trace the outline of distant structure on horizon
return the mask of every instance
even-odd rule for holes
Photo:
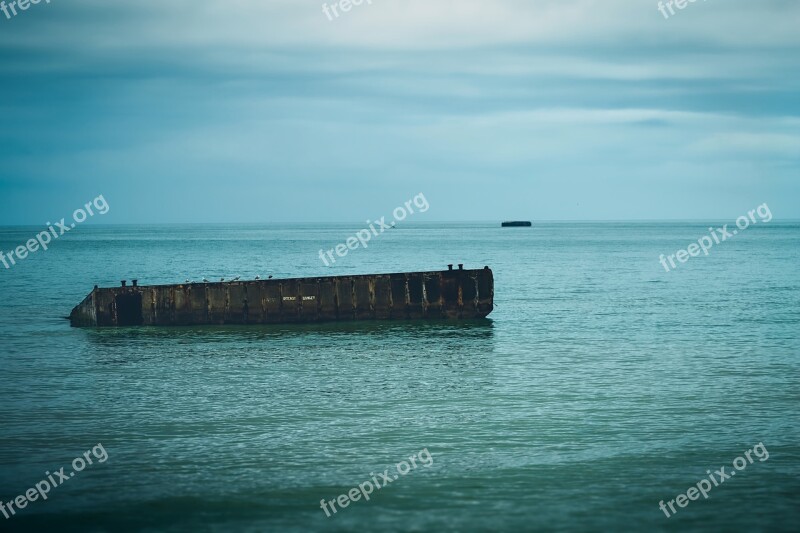
[[[505,221],[507,222],[502,222],[501,226],[504,227],[532,227],[532,222],[528,221]]]

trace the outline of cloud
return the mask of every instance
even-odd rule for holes
[[[719,133],[695,143],[691,148],[693,152],[706,156],[724,154],[738,157],[747,156],[758,156],[790,158],[800,163],[800,134],[757,133],[747,132],[732,132],[730,133]],[[763,124],[762,127],[753,129],[763,129]],[[799,131],[796,127],[795,131]]]
[[[8,21],[0,20],[0,162],[0,222],[36,220],[58,210],[70,185],[93,194],[113,177],[120,191],[113,215],[132,221],[207,220],[210,212],[224,221],[258,220],[259,210],[237,208],[265,194],[295,195],[293,187],[326,192],[305,197],[305,204],[315,212],[331,213],[330,202],[351,206],[381,198],[371,182],[405,197],[404,186],[441,192],[440,213],[457,218],[474,195],[456,184],[499,184],[492,205],[512,204],[544,192],[556,204],[582,194],[581,211],[563,212],[554,207],[552,218],[605,217],[613,206],[619,219],[647,214],[660,219],[718,213],[734,203],[729,196],[676,211],[650,204],[650,195],[676,199],[690,183],[716,184],[721,178],[749,184],[751,170],[782,186],[784,199],[795,193],[800,77],[799,4],[793,0],[696,2],[666,21],[656,9],[657,1],[531,0],[373,0],[330,22],[321,10],[322,0],[232,1],[228,2],[76,0],[41,4]],[[170,209],[140,210],[149,187],[190,199]],[[293,220],[298,211],[279,205],[269,212],[272,219]],[[121,195],[125,186],[133,182],[136,193]],[[237,188],[219,192],[220,181]]]

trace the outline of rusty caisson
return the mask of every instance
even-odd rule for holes
[[[454,269],[450,266],[444,271],[245,281],[149,286],[139,286],[135,279],[130,287],[125,281],[117,288],[96,288],[70,313],[72,327],[235,325],[273,324],[366,320],[451,319],[484,318],[492,312],[494,291],[493,273],[489,267],[477,270]]]

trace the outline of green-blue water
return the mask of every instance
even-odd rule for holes
[[[667,274],[657,260],[704,236],[710,223],[538,224],[534,228],[502,229],[488,224],[408,225],[386,233],[327,269],[318,258],[319,248],[331,249],[360,227],[194,226],[124,227],[82,226],[9,270],[0,269],[0,399],[0,500],[7,502],[100,442],[110,455],[107,463],[95,464],[8,519],[0,515],[0,530],[61,531],[380,531],[793,530],[800,521],[800,225],[775,221],[753,227]],[[239,328],[72,330],[63,318],[96,284],[111,286],[134,278],[149,284],[239,276],[305,276],[445,269],[448,262],[495,270],[496,309],[485,322],[375,323]],[[667,519],[658,501],[670,500],[760,442],[771,454]],[[319,506],[427,447],[434,461],[328,518]],[[18,246],[42,228],[0,228],[0,250]]]

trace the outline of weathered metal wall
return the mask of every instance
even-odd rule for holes
[[[124,286],[116,288],[95,288],[88,297],[71,312],[71,324],[76,327],[136,326],[172,326],[214,324],[261,324],[359,320],[423,319],[446,318],[483,318],[493,310],[493,275],[489,267],[479,270],[451,269],[447,271],[334,277],[157,286]]]

